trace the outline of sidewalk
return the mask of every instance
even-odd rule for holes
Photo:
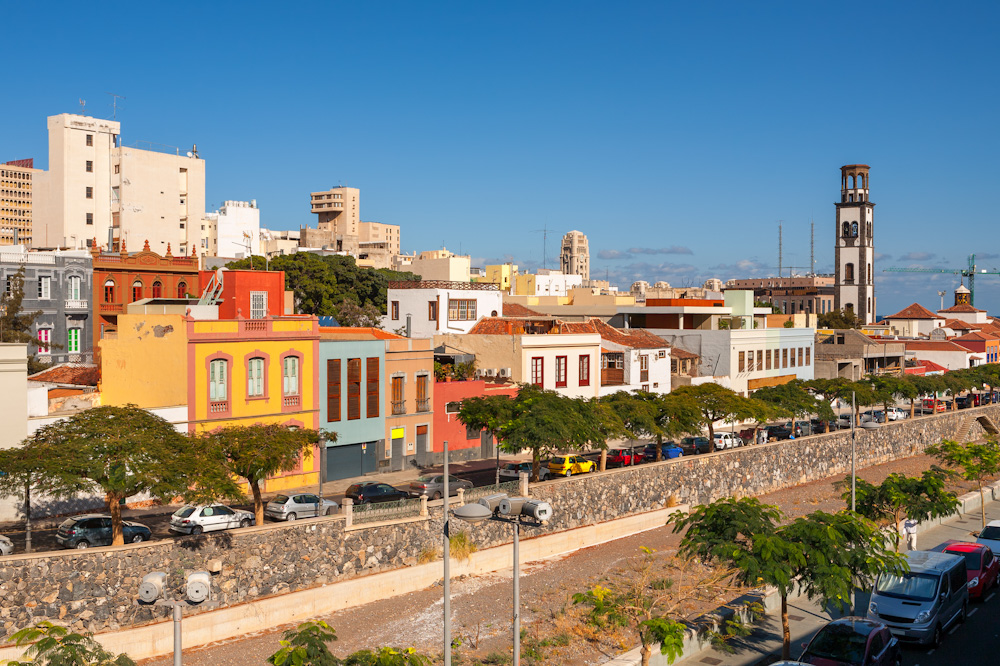
[[[716,666],[763,666],[777,660],[782,648],[780,615],[770,612],[760,620],[751,636],[729,642],[736,652],[729,654],[710,648],[693,653],[673,663],[690,665],[707,663]],[[789,600],[789,612],[792,660],[797,658],[802,651],[802,643],[808,642],[819,629],[832,619],[851,613],[832,614],[815,602],[802,596]],[[949,539],[975,541],[969,532],[981,529],[980,512],[977,502],[976,507],[960,515],[955,515],[946,520],[925,522],[919,532],[917,544],[919,549],[931,549]],[[991,501],[987,492],[986,521],[1000,519],[1000,501]],[[855,613],[864,617],[868,609],[864,603]]]

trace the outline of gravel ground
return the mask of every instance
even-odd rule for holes
[[[664,527],[551,559],[530,563],[522,567],[521,591],[522,625],[529,635],[521,644],[548,642],[553,644],[536,647],[542,659],[524,663],[546,663],[579,666],[602,663],[613,655],[632,648],[633,641],[614,633],[597,634],[579,626],[580,608],[572,606],[571,595],[588,589],[647,547],[670,554],[680,538]],[[345,655],[362,648],[383,645],[413,646],[429,654],[440,654],[440,641],[443,634],[441,584],[425,590],[341,611],[323,618],[336,629],[339,640],[331,646],[335,653]],[[509,657],[511,650],[511,575],[510,571],[452,580],[452,636],[461,640],[462,661],[453,656],[453,663],[475,664],[489,655]],[[269,632],[261,632],[187,651],[183,660],[190,666],[261,665],[278,647],[281,627]],[[761,501],[781,506],[790,519],[816,510],[835,511],[844,507],[834,484],[844,477],[833,477],[763,495]],[[893,471],[916,476],[933,464],[931,457],[921,455],[858,471],[860,477],[877,484]],[[951,488],[960,493],[973,489],[970,483],[951,481]],[[168,666],[173,662],[168,657],[142,662],[148,666]]]

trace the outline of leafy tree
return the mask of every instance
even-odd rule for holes
[[[696,386],[682,386],[672,392],[682,399],[686,398],[692,400],[698,407],[701,412],[701,423],[707,427],[711,451],[715,451],[714,434],[714,422],[721,420],[742,420],[755,417],[756,405],[748,399],[741,396],[731,390],[714,383],[710,382]]]
[[[776,588],[781,598],[781,614],[783,637],[782,659],[790,659],[790,635],[788,622],[787,597],[795,585],[809,596],[842,607],[856,583],[869,581],[882,571],[901,571],[906,562],[890,549],[885,535],[872,523],[849,511],[836,514],[815,512],[784,526],[779,526],[784,514],[777,507],[763,504],[754,498],[725,498],[708,505],[699,506],[688,515],[675,514],[674,533],[686,530],[679,547],[679,555],[734,568],[737,582],[753,587],[765,584]]]
[[[128,497],[145,492],[165,501],[188,492],[193,479],[202,468],[197,450],[187,437],[177,432],[169,422],[134,405],[98,407],[81,412],[67,419],[43,427],[22,443],[20,455],[37,462],[35,470],[37,488],[54,496],[72,496],[82,492],[103,491],[112,520],[113,545],[123,544],[121,502]]]
[[[22,446],[0,450],[0,496],[13,496],[22,498],[25,518],[25,552],[32,552],[32,533],[31,504],[32,490],[39,482],[41,469],[45,467],[51,454],[48,450],[45,442],[39,442],[33,446]]]
[[[12,660],[5,663],[10,666],[136,666],[135,662],[126,655],[116,655],[108,651],[89,634],[72,633],[64,627],[54,625],[48,621],[43,621],[12,634],[12,638],[17,647],[27,647],[20,660]]]
[[[584,592],[572,595],[573,603],[590,607],[584,622],[598,628],[620,627],[631,631],[640,643],[641,665],[648,666],[654,646],[658,643],[669,664],[682,654],[684,637],[690,618],[685,612],[692,602],[710,601],[721,595],[730,596],[738,590],[730,581],[732,571],[723,570],[701,575],[692,571],[691,563],[675,558],[663,559],[654,551],[644,547],[637,558],[633,558],[625,568],[609,573],[607,586],[598,585]],[[726,650],[726,640],[735,635],[748,635],[749,628],[735,615],[720,632],[710,625],[702,626],[715,646]],[[760,612],[759,604],[750,604],[750,611]]]
[[[362,650],[349,655],[343,662],[344,666],[431,666],[432,662],[429,657],[418,652],[413,648],[380,647],[374,650]]]
[[[365,327],[382,328],[382,314],[377,306],[371,303],[361,305],[350,299],[344,299],[336,309],[336,317],[337,321],[341,326],[354,327]]]
[[[945,490],[944,474],[939,468],[924,471],[921,477],[908,477],[899,473],[892,473],[878,486],[856,477],[855,492],[856,511],[862,516],[882,526],[893,526],[895,551],[899,549],[900,538],[898,525],[905,518],[920,520],[945,516],[953,513],[959,502],[953,492]],[[839,483],[844,490],[842,497],[849,506],[851,494],[851,476]]]
[[[972,443],[962,444],[949,440],[943,440],[940,444],[928,447],[924,450],[927,454],[937,457],[945,466],[959,469],[958,475],[963,479],[976,483],[981,497],[981,511],[982,528],[986,527],[984,487],[987,482],[1000,473],[1000,447],[994,438],[984,443]]]
[[[828,329],[844,329],[859,328],[862,323],[852,310],[832,310],[832,311],[818,315],[817,322],[819,328]]]
[[[794,380],[785,384],[757,389],[753,394],[754,399],[767,403],[774,409],[785,412],[789,416],[796,418],[808,417],[814,414],[825,422],[835,418],[834,412],[826,400],[819,399],[809,391],[806,383],[800,380]]]
[[[311,457],[312,453],[310,446],[319,441],[319,432],[308,429],[293,429],[277,424],[256,424],[247,426],[229,426],[201,434],[199,438],[203,443],[207,458],[214,462],[207,467],[224,469],[234,476],[246,480],[252,492],[257,525],[264,523],[264,508],[261,492],[261,483],[278,473],[289,471],[295,467],[303,457]],[[330,432],[326,437],[335,442],[335,434]],[[212,486],[221,486],[221,479],[216,479]],[[231,494],[231,489],[227,489],[227,494]]]
[[[502,448],[503,431],[512,418],[513,401],[508,395],[492,395],[488,396],[479,396],[463,400],[457,415],[459,421],[469,429],[480,431],[484,430],[492,436],[497,445],[496,479],[499,484],[499,453]],[[438,368],[444,375],[444,369],[452,366],[442,366],[435,361],[435,375],[438,376]]]
[[[337,637],[334,629],[323,620],[303,622],[293,629],[286,630],[280,643],[281,648],[267,659],[267,663],[273,666],[340,666],[342,662],[330,652],[327,643],[336,641]]]
[[[657,442],[656,461],[661,459],[664,438],[700,431],[701,411],[697,403],[689,396],[679,395],[674,392],[666,394],[641,391],[637,390],[630,393],[620,391],[600,399],[614,410],[622,421],[627,432],[634,438],[655,438]]]

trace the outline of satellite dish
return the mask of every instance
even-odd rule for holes
[[[190,151],[189,150],[186,154],[188,158],[193,157],[193,153]]]

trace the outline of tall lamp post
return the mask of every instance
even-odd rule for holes
[[[488,520],[506,523],[514,525],[513,548],[513,599],[512,622],[513,644],[513,666],[520,666],[519,563],[519,532],[522,525],[540,527],[551,518],[552,512],[551,506],[546,502],[534,501],[524,497],[511,498],[502,493],[481,498],[479,503],[463,505],[454,511],[455,517],[470,523],[475,524]]]

